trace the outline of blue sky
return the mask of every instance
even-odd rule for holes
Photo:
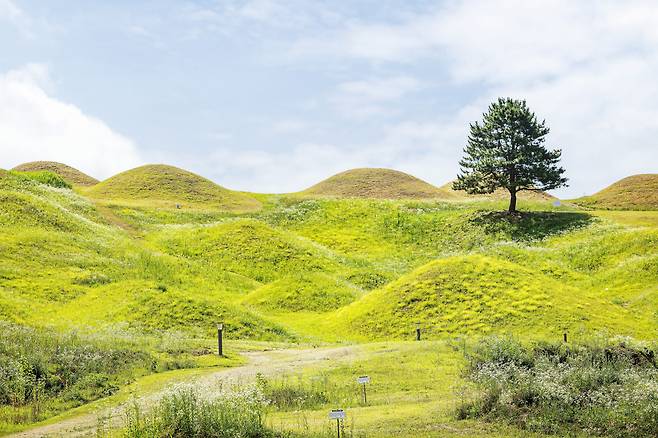
[[[230,188],[266,192],[297,191],[343,169],[368,166],[389,167],[407,171],[439,186],[455,177],[469,122],[478,119],[490,101],[501,95],[523,98],[552,129],[548,145],[561,148],[571,186],[556,193],[565,197],[588,194],[628,174],[658,171],[658,8],[653,1],[597,2],[544,1],[317,1],[68,1],[0,0],[0,167],[11,167],[23,161],[46,159],[65,162],[101,178],[143,163],[163,162],[190,169]]]

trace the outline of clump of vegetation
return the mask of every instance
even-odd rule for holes
[[[137,403],[127,412],[124,436],[128,438],[156,438],[175,437],[198,438],[214,437],[221,438],[256,438],[281,436],[265,426],[265,414],[266,402],[261,392],[255,386],[246,388],[227,390],[213,388],[213,393],[203,394],[191,388],[178,388],[166,395],[147,413]]]
[[[70,189],[72,185],[59,175],[53,172],[49,171],[13,171],[12,173],[16,176],[20,178],[25,178],[30,179],[49,186],[57,188],[65,188]]]
[[[308,380],[289,378],[284,377],[276,380],[268,379],[259,374],[256,378],[256,385],[269,405],[273,406],[280,410],[294,410],[318,408],[326,404],[335,397],[331,397],[331,393],[335,392],[337,388],[329,383],[327,379],[320,379]]]
[[[14,171],[27,172],[36,172],[47,171],[56,174],[71,184],[78,186],[90,186],[98,183],[98,180],[84,173],[77,169],[62,163],[50,161],[35,161],[21,164],[13,168]]]
[[[38,421],[62,411],[117,392],[120,385],[130,380],[137,369],[148,370],[155,366],[155,359],[149,354],[124,342],[114,345],[109,342],[85,339],[73,333],[63,334],[0,322],[3,339],[0,345],[0,423],[6,422],[16,424]]]
[[[488,338],[481,342],[469,358],[468,378],[478,387],[479,395],[459,406],[457,413],[458,418],[478,418],[504,420],[526,429],[547,433],[567,433],[579,431],[593,435],[620,437],[653,437],[658,435],[658,365],[656,359],[656,347],[626,339],[614,341],[601,345],[596,343],[579,345],[548,343],[525,345],[508,338]]]

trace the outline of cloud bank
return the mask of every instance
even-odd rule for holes
[[[65,103],[50,96],[46,90],[53,88],[45,65],[31,64],[0,76],[0,148],[3,158],[3,165],[11,167],[26,161],[41,160],[52,160],[66,163],[98,178],[103,178],[142,162],[137,148],[131,140],[115,132],[100,120],[85,114],[74,105]]]

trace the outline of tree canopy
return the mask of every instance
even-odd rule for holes
[[[463,190],[471,194],[485,194],[492,193],[497,189],[506,189],[510,194],[509,212],[515,212],[517,193],[522,190],[543,191],[566,186],[567,179],[563,175],[566,170],[558,165],[562,155],[559,149],[550,150],[546,148],[545,141],[549,130],[544,121],[539,122],[536,116],[528,107],[525,101],[508,98],[500,98],[490,105],[481,122],[475,122],[470,125],[470,132],[467,145],[464,150],[464,156],[460,162],[461,171],[452,188],[456,190]]]

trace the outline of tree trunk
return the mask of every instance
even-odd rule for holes
[[[517,192],[515,191],[510,191],[510,201],[508,211],[510,213],[515,213],[516,211]]]

